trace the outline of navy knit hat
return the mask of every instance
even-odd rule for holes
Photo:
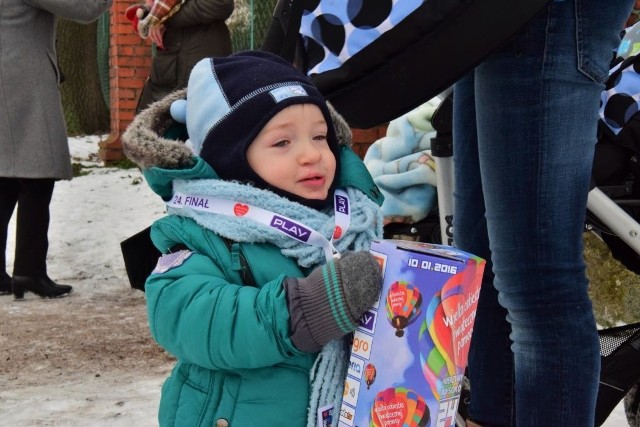
[[[221,179],[253,182],[258,187],[268,189],[295,201],[300,201],[297,196],[272,187],[259,177],[249,165],[246,155],[248,147],[270,119],[285,108],[295,104],[313,104],[319,107],[328,125],[327,139],[331,150],[336,158],[336,176],[339,169],[339,146],[330,113],[324,98],[303,73],[277,55],[258,51],[248,51],[234,54],[227,57],[206,58],[197,63],[191,73],[187,87],[186,122],[190,143],[195,153],[211,165]],[[182,104],[172,105],[172,115],[180,122]]]

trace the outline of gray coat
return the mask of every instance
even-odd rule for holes
[[[92,22],[110,7],[112,0],[0,0],[0,177],[71,179],[72,173],[65,125],[59,89],[60,78],[55,49],[55,28],[57,16],[84,23]]]

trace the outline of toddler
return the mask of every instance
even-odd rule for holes
[[[323,407],[334,405],[332,425],[336,425],[348,360],[349,336],[356,328],[359,317],[377,300],[382,282],[378,265],[368,251],[371,241],[382,237],[381,196],[363,163],[349,147],[350,130],[303,74],[278,56],[262,52],[243,52],[226,57],[203,59],[194,67],[186,90],[177,91],[140,113],[122,137],[126,155],[140,166],[150,187],[167,202],[168,215],[152,224],[151,238],[163,255],[145,285],[150,330],[155,340],[178,360],[163,387],[159,415],[160,425],[253,427],[258,426],[315,426]]]

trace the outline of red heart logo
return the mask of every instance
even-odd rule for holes
[[[333,239],[337,240],[338,239],[342,236],[342,230],[340,226],[336,226],[334,230],[333,237]]]
[[[249,209],[248,205],[238,203],[234,205],[233,210],[235,215],[238,216],[244,216],[249,210]]]

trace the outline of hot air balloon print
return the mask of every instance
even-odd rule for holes
[[[412,390],[402,387],[392,387],[379,392],[374,399],[370,415],[370,427],[382,427],[390,425],[408,427],[424,427],[430,425],[430,411],[424,398]]]
[[[404,335],[404,329],[410,324],[414,322],[421,312],[420,307],[423,300],[418,287],[405,281],[397,281],[392,284],[387,292],[386,301],[386,311],[387,317],[391,324],[396,330],[396,336],[401,337]]]
[[[423,375],[428,383],[432,393],[436,400],[440,401],[444,381],[449,375],[448,369],[445,361],[440,352],[436,347],[429,333],[426,318],[422,323],[419,333],[418,343],[421,367]]]
[[[427,308],[425,318],[427,328],[435,346],[438,350],[446,363],[449,375],[453,375],[457,372],[454,361],[454,348],[452,338],[452,330],[445,316],[441,301],[441,294],[439,290],[433,296]]]
[[[469,343],[464,344],[459,342],[466,334],[470,334],[472,329],[473,323],[462,324],[464,320],[475,310],[476,305],[469,305],[465,306],[466,293],[464,288],[473,282],[476,271],[475,265],[468,265],[461,274],[459,273],[449,278],[442,288],[441,295],[441,302],[443,313],[449,320],[449,327],[452,331],[453,359],[456,367],[457,373],[462,374],[467,363]]]
[[[367,385],[367,389],[369,389],[371,385],[375,382],[377,371],[375,367],[372,363],[368,363],[365,367],[364,371],[364,375],[365,381]]]

